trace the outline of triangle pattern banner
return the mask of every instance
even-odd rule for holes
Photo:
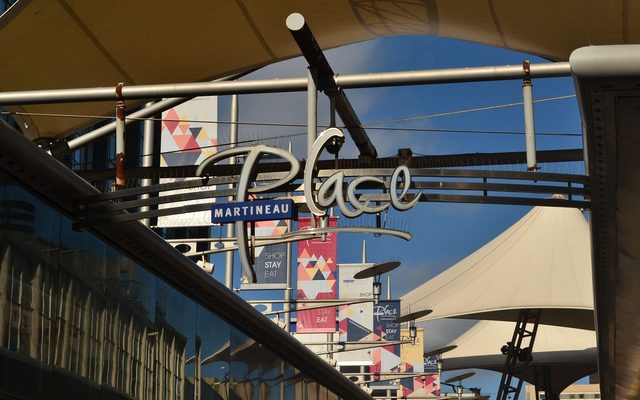
[[[164,167],[185,166],[192,166],[200,164],[204,159],[215,153],[217,147],[210,147],[212,143],[217,143],[217,124],[203,121],[218,121],[218,106],[217,97],[213,96],[198,97],[168,110],[162,113],[162,122],[160,128],[160,166]],[[158,217],[156,227],[179,227],[212,226],[210,210]],[[211,204],[214,200],[209,198],[160,205],[159,209],[179,207],[197,204]],[[189,189],[162,192],[158,194],[162,196],[191,193]],[[176,178],[161,178],[160,183],[174,183]]]
[[[337,237],[335,233],[327,234],[325,242],[319,239],[298,241],[297,285],[297,293],[298,299],[333,299],[337,298],[336,283],[336,266],[334,261],[337,255]],[[301,311],[297,313],[297,322],[296,331],[300,333],[332,333],[336,331],[336,307],[328,307],[319,309]],[[310,218],[298,218],[298,230],[307,229],[311,224]],[[337,218],[331,217],[328,226],[336,227]]]

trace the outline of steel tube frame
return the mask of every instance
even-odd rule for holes
[[[230,116],[230,120],[229,147],[231,148],[235,147],[238,139],[238,118],[239,114],[238,109],[238,95],[234,95],[231,97]],[[225,286],[231,290],[233,287],[233,278],[234,256],[233,252],[230,251],[226,253],[225,260]],[[228,238],[232,238],[235,236],[233,223],[228,223],[226,226],[226,234]],[[236,164],[237,159],[234,155],[229,161],[230,164]],[[234,196],[229,196],[229,202],[234,201]],[[234,184],[230,184],[228,189],[234,189]]]
[[[498,66],[378,73],[333,76],[336,83],[341,89],[451,83],[522,79],[523,73],[522,66]],[[251,80],[227,82],[204,82],[123,86],[121,96],[125,99],[154,99],[166,97],[182,97],[208,95],[250,94],[305,91],[309,80],[305,77],[262,80]],[[111,100],[117,100],[117,95],[112,87],[97,87],[93,88],[41,90],[35,91],[17,91],[0,93],[0,106],[11,105],[87,102]],[[572,71],[568,62],[545,64],[530,64],[530,78],[544,78],[570,76]]]
[[[150,117],[157,114],[184,103],[194,98],[194,96],[189,97],[169,98],[158,101],[151,105],[135,112],[129,115],[129,119],[125,121],[125,124],[136,122],[136,119]],[[112,133],[115,131],[116,124],[115,121],[103,126],[74,139],[70,140],[67,144],[68,151],[73,151],[102,137]],[[246,73],[241,74],[237,74],[227,77],[215,80],[212,82],[220,82],[229,81],[245,75]]]
[[[270,303],[275,304],[284,304],[288,303],[290,304],[305,303],[312,304],[324,304],[341,303],[345,304],[349,302],[361,301],[366,302],[373,302],[373,299],[349,298],[343,299],[298,299],[282,300],[278,299],[256,300],[246,300],[246,302],[253,305],[258,304]]]
[[[475,67],[393,72],[340,75],[333,77],[340,88],[346,89],[353,88],[388,87],[393,86],[472,82],[500,80],[523,79],[522,65],[504,65],[500,66]],[[571,68],[568,62],[557,62],[545,64],[530,64],[530,77],[535,78],[545,78],[571,76]]]
[[[527,169],[530,171],[538,170],[536,158],[536,149],[535,126],[534,120],[533,99],[532,84],[523,84],[524,121],[525,127],[526,153],[527,157]]]
[[[124,100],[120,97],[116,104],[115,115],[116,113],[116,129],[115,152],[115,177],[114,190],[120,189],[125,187],[125,114],[126,110]],[[122,83],[119,83],[116,89],[117,94],[119,94],[122,87]]]
[[[317,138],[317,87],[316,82],[317,76],[317,72],[314,67],[309,66],[307,74],[307,159],[311,158],[312,147]],[[311,222],[311,227],[316,227],[316,219],[312,215]]]
[[[536,143],[535,132],[534,111],[533,88],[531,78],[529,73],[530,65],[529,61],[524,61],[523,64],[524,77],[522,86],[523,94],[524,121],[525,129],[527,168],[530,171],[534,171],[538,169],[536,158]]]
[[[307,74],[307,151],[307,157],[309,157],[313,146],[317,138],[317,100],[316,71],[313,67],[309,67]]]
[[[314,77],[318,85],[317,89],[323,91],[330,99],[332,107],[332,122],[333,120],[333,111],[337,112],[355,143],[364,161],[369,162],[377,157],[377,152],[366,132],[362,127],[359,119],[345,93],[335,82],[335,74],[303,16],[298,13],[292,13],[287,17],[286,24],[289,30],[313,72]]]
[[[150,117],[156,114],[160,113],[185,102],[193,98],[194,97],[186,97],[182,98],[173,98],[162,100],[135,112],[131,113],[125,121],[125,124],[130,124],[136,122],[137,119]],[[76,138],[68,141],[67,144],[69,151],[73,151],[114,132],[116,128],[116,123],[115,121]]]
[[[142,167],[153,167],[154,143],[154,121],[150,119],[144,120],[143,133]],[[140,185],[144,187],[152,185],[152,179],[143,179]],[[150,218],[146,218],[141,221],[145,226],[150,226]],[[144,111],[154,106],[154,102],[150,102],[145,105]],[[142,212],[150,210],[149,206],[144,206],[139,209]],[[149,194],[144,194],[139,198],[144,199],[149,198]]]
[[[284,305],[284,309],[287,310],[291,309],[290,303],[292,295],[292,270],[293,266],[292,251],[292,243],[287,241],[286,245],[287,265],[286,284],[286,288],[284,291],[284,299],[287,303]],[[290,333],[291,331],[291,314],[286,312],[285,317],[285,323],[286,327],[285,330]],[[286,223],[287,228],[287,232],[292,232],[293,225],[291,220],[287,220]],[[292,152],[292,145],[289,141],[288,150],[290,152]]]

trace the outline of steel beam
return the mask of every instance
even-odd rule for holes
[[[154,129],[155,121],[151,119],[144,120],[143,135],[142,166],[147,168],[149,167],[153,167],[154,151]],[[146,178],[141,181],[141,187],[151,186],[154,180]],[[150,226],[150,219],[143,219],[141,222],[146,226]],[[155,103],[150,102],[145,105],[145,109],[152,107]],[[149,194],[144,194],[139,197],[143,200],[149,198]],[[148,206],[143,206],[139,210],[143,212],[149,210]]]
[[[522,86],[523,94],[525,136],[527,160],[527,169],[530,171],[534,171],[538,169],[536,158],[536,141],[535,132],[534,111],[533,88],[532,82],[529,75],[530,65],[529,61],[524,61],[523,64],[524,77]]]
[[[151,105],[149,104],[144,108],[135,112],[130,114],[124,124],[129,124],[135,122],[141,118],[151,117],[155,115],[193,99],[193,95],[188,97],[172,98],[164,99],[156,102]],[[114,132],[116,128],[116,123],[115,121],[66,142],[66,152],[70,152],[101,138]],[[246,75],[246,73],[241,74],[235,74],[212,82],[223,82],[233,80]]]
[[[588,210],[591,206],[590,202],[585,200],[566,200],[555,198],[540,198],[520,196],[469,195],[435,194],[427,194],[423,193],[419,200],[421,202],[435,202],[458,203],[515,205],[527,206],[570,207]],[[88,211],[80,210],[75,214],[79,222],[77,227],[121,222],[125,221],[202,211],[210,210],[213,203],[195,204],[136,213],[136,212],[127,213],[123,210],[109,211],[104,209],[102,213],[92,208]],[[366,194],[359,197],[363,201],[385,202],[390,200],[389,194],[370,195]],[[345,227],[344,229],[356,230],[360,227]],[[140,201],[133,205],[139,206],[146,203]],[[227,196],[228,192],[222,195]]]
[[[115,182],[112,189],[116,190],[121,189],[125,187],[125,180],[126,176],[125,167],[125,116],[126,110],[124,100],[119,98],[116,104],[115,115],[116,113],[116,129],[115,152]],[[120,94],[123,84],[119,83],[116,87],[116,93]]]
[[[128,118],[125,120],[125,124],[129,124],[138,122],[138,119],[150,117],[187,101],[193,97],[187,97],[185,98],[174,98],[162,100],[155,103],[130,114]],[[105,136],[113,133],[116,129],[116,121],[110,123],[78,137],[67,142],[68,152],[71,152]]]
[[[351,104],[343,90],[339,87],[334,78],[335,74],[323,53],[314,36],[302,15],[298,13],[294,13],[289,15],[286,21],[289,30],[309,65],[311,70],[315,71],[317,75],[317,88],[322,91],[331,98],[336,111],[340,117],[360,152],[361,157],[367,162],[370,162],[377,157],[377,152],[361,123]]]
[[[489,81],[523,79],[522,66],[498,66],[412,71],[344,75],[334,76],[333,80],[341,89],[379,87]],[[150,99],[213,95],[247,94],[307,91],[307,77],[302,77],[259,80],[248,80],[228,82],[203,82],[123,86],[122,95],[124,99]],[[118,100],[113,87],[95,87],[87,88],[0,92],[0,106],[13,105],[85,102]],[[530,65],[530,78],[545,78],[571,76],[571,69],[568,62],[560,62],[546,64]]]
[[[411,168],[431,168],[464,167],[522,164],[526,162],[526,152],[503,152],[501,153],[476,153],[441,155],[414,156],[411,160]],[[128,170],[128,176],[139,178],[159,178],[194,177],[196,166],[183,166],[182,167],[134,168]],[[544,150],[538,152],[537,158],[539,163],[584,161],[584,153],[582,149],[569,149],[565,150]],[[86,171],[75,171],[81,176],[89,181],[93,181],[109,179],[113,172],[109,170]],[[400,164],[397,157],[378,159],[369,167],[376,168],[391,168]],[[239,175],[239,166],[220,165],[216,167],[215,176]],[[258,166],[258,172],[278,171],[288,168],[288,163],[265,163]],[[346,170],[357,168],[361,164],[355,159],[344,159],[339,161],[341,169]],[[335,160],[320,160],[317,165],[320,170],[335,168]]]
[[[233,95],[231,98],[230,115],[230,119],[229,148],[233,148],[236,147],[238,138],[238,124],[237,124],[239,116],[238,103],[239,102],[238,95]],[[233,282],[234,252],[227,252],[225,258],[225,286],[231,290],[233,287]],[[230,238],[235,236],[234,227],[234,223],[228,223],[226,226],[226,235]],[[234,156],[229,159],[229,163],[233,165],[237,163],[237,158]],[[232,182],[229,186],[229,190],[233,191],[235,186]],[[227,201],[231,202],[235,200],[234,196],[229,196]]]

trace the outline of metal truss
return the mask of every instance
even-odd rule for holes
[[[535,366],[535,400],[541,400],[540,396],[540,392],[544,390],[544,400],[559,400],[559,395],[554,390],[551,383],[550,366],[548,365],[541,366]]]
[[[408,161],[413,179],[412,188],[423,191],[419,202],[436,202],[555,206],[589,209],[589,178],[581,175],[506,171],[483,169],[436,168],[424,166],[453,163],[452,159],[433,159],[429,157],[417,157]],[[228,201],[229,197],[235,195],[235,190],[228,188],[228,184],[237,183],[241,165],[216,165],[207,177],[196,177],[193,168],[143,168],[136,171],[136,180],[144,178],[189,177],[196,179],[138,187],[136,182],[131,183],[133,187],[86,197],[75,201],[77,219],[79,226],[118,222],[208,210],[217,201]],[[361,167],[357,160],[339,160],[339,167],[349,179],[365,175],[389,178],[400,161],[398,157],[377,160],[369,167]],[[384,184],[366,183],[359,185],[359,196],[362,201],[380,202],[389,201],[388,178]],[[265,163],[258,166],[255,182],[263,182],[282,178],[287,172],[287,163]],[[303,187],[301,174],[293,182],[278,188],[266,195],[274,198],[284,196],[291,197],[301,208],[303,204],[301,193]],[[493,153],[482,159],[475,158],[478,164],[489,165],[491,160],[501,163],[511,159],[523,159],[520,153]],[[334,160],[317,163],[319,179],[327,178],[337,171]],[[178,205],[181,201],[212,199],[202,204]],[[111,174],[93,173],[85,178],[104,179]],[[576,157],[574,150],[565,150],[561,157],[572,159]],[[454,159],[474,160],[473,155],[455,155]],[[183,193],[171,192],[180,189],[199,189]],[[160,205],[165,207],[161,209],[140,209],[144,207],[156,208]],[[557,154],[545,155],[550,158],[560,158]]]
[[[532,352],[540,317],[541,310],[537,309],[524,309],[520,311],[518,320],[514,329],[512,340],[502,347],[501,352],[507,356],[501,379],[496,400],[517,400],[521,391],[523,380],[515,376],[519,371],[519,365],[526,364],[532,361]],[[528,338],[528,347],[523,346]],[[512,382],[517,379],[517,384]]]

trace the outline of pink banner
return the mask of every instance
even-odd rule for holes
[[[336,273],[337,243],[337,237],[335,233],[327,234],[325,242],[320,239],[298,241],[298,261],[297,274],[298,278],[297,293],[297,300],[328,299],[336,299],[337,292]],[[297,312],[297,324],[296,331],[300,333],[331,333],[336,331],[336,310],[334,306],[325,308],[302,311]],[[298,230],[309,229],[311,218],[299,218],[298,223]],[[337,217],[330,217],[329,227],[336,227]],[[304,304],[297,303],[301,306]]]

